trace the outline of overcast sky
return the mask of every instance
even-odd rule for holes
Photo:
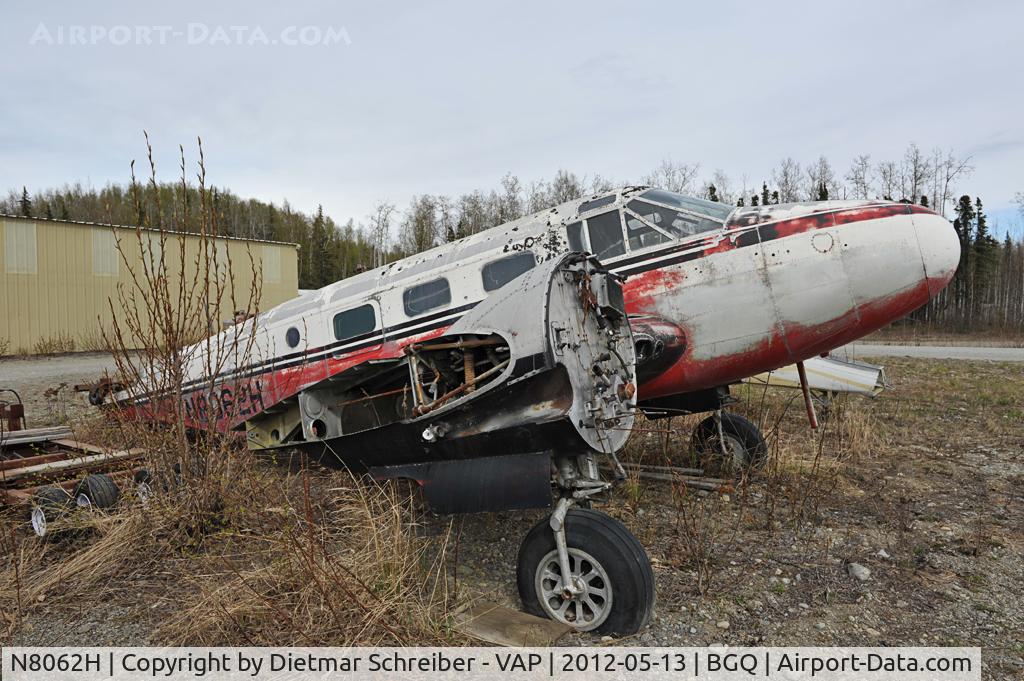
[[[1024,41],[1020,40],[1024,6],[1014,2],[601,3],[511,2],[176,2],[166,3],[5,0],[0,11],[0,76],[6,96],[0,110],[0,189],[27,185],[30,190],[78,181],[96,186],[127,180],[130,159],[143,157],[142,129],[150,131],[164,179],[174,179],[176,146],[203,136],[211,181],[241,194],[312,210],[319,202],[335,219],[363,218],[380,198],[402,204],[414,193],[455,193],[494,186],[508,170],[525,180],[550,178],[558,168],[634,181],[665,158],[700,163],[708,175],[717,168],[757,186],[781,158],[789,155],[806,164],[824,153],[842,175],[859,152],[895,161],[909,141],[971,155],[977,170],[958,189],[983,196],[990,212],[1008,221],[1015,192],[1024,190]]]

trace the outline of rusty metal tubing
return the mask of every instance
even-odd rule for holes
[[[500,339],[473,339],[453,342],[424,345],[414,344],[406,347],[406,352],[416,352],[446,350],[483,347],[502,345],[506,344],[504,340]]]
[[[431,403],[423,405],[414,410],[414,415],[419,416],[424,415],[441,404],[459,395],[471,387],[469,384],[463,384],[439,397]],[[502,370],[509,364],[510,360],[506,360],[499,365],[495,366],[476,377],[473,381],[473,387],[477,384]]]
[[[701,468],[691,468],[643,464],[639,464],[631,462],[622,462],[622,466],[628,468],[635,468],[641,470],[646,470],[662,472],[670,472],[682,475],[693,476],[702,476],[705,470]]]
[[[688,476],[671,473],[632,469],[628,473],[634,475],[638,478],[661,482],[678,483],[695,489],[712,492],[728,492],[734,489],[732,481],[723,479]]]
[[[409,356],[409,358],[411,369],[413,386],[417,402],[422,405],[426,402],[426,398],[422,386],[419,381],[418,367],[417,360],[417,356],[408,346],[405,350]]]
[[[804,363],[805,362],[801,361],[796,363],[808,418],[812,429],[817,429],[819,425],[812,399],[806,374]]]
[[[342,407],[367,401],[382,397],[392,396],[393,395],[409,392],[410,388],[406,386],[392,390],[342,402],[328,405],[333,408],[336,407]]]
[[[464,377],[464,381],[467,386],[466,393],[473,392],[475,389],[474,385],[475,381],[475,359],[471,350],[467,348],[463,353]]]

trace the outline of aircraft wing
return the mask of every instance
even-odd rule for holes
[[[810,389],[814,391],[833,393],[851,393],[874,397],[881,393],[888,385],[883,367],[863,362],[841,359],[830,355],[826,357],[816,357],[806,360],[804,364]],[[800,389],[800,383],[797,367],[792,364],[776,370],[755,375],[744,380],[748,384]]]

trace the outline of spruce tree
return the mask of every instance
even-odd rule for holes
[[[987,217],[984,212],[981,198],[977,197],[975,203],[975,219],[976,223],[974,245],[975,276],[976,288],[986,291],[994,275],[994,271],[998,265],[998,242],[990,233],[987,226]]]
[[[973,251],[975,214],[973,204],[970,196],[963,194],[954,208],[956,216],[953,222],[953,226],[960,242],[960,261],[953,282],[953,294],[956,308],[959,313],[959,323],[966,323],[969,315],[970,295],[970,283],[973,279],[973,271],[974,255]]]
[[[770,193],[767,186],[766,182],[763,182],[762,190],[761,195],[761,205],[769,206],[770,197]]]
[[[32,217],[32,202],[26,187],[24,185],[22,195],[19,201],[19,204],[21,215],[25,217]]]
[[[322,207],[319,205],[310,230],[310,281],[312,288],[321,288],[330,282],[329,265],[331,245]]]

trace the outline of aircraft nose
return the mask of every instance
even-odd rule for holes
[[[930,295],[934,296],[946,286],[953,277],[960,262],[961,248],[959,239],[951,223],[940,215],[929,210],[915,207],[913,222],[917,235]]]

